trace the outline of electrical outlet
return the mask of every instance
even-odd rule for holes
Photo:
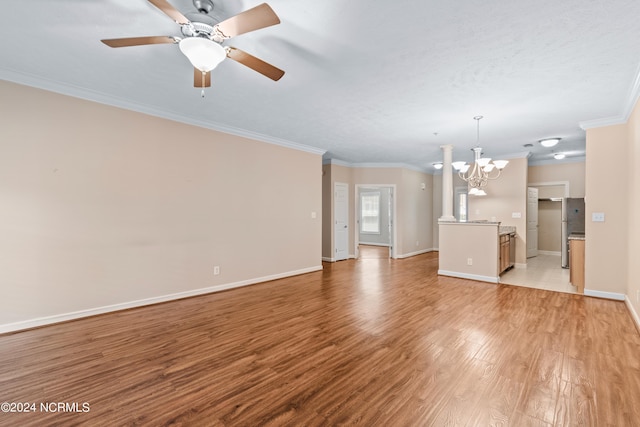
[[[220,273],[220,267],[218,266],[214,266],[214,272],[213,270],[214,275],[219,275]]]
[[[472,264],[473,266],[473,262],[472,258],[468,258],[467,261],[467,265],[471,266]]]

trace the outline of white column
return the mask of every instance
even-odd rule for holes
[[[456,219],[453,215],[453,186],[452,163],[452,153],[453,145],[444,145],[440,147],[443,152],[443,165],[442,186],[443,184],[442,193],[442,216],[438,219],[441,221],[455,221]]]

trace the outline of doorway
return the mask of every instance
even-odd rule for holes
[[[566,238],[563,237],[564,233],[563,210],[563,200],[569,197],[569,182],[564,181],[548,182],[530,183],[528,186],[538,188],[538,221],[539,225],[538,242],[539,253],[543,255],[547,255],[560,258],[560,266],[566,265],[564,258],[566,257],[567,243]]]
[[[527,187],[527,199],[526,222],[527,226],[526,233],[526,258],[536,257],[538,254],[538,208],[539,208],[538,203],[539,192],[538,188],[532,187]]]
[[[368,246],[370,252],[382,253],[382,249],[386,248],[387,258],[395,258],[395,196],[395,185],[363,185],[356,185],[356,195],[355,200],[356,212],[354,236],[355,240],[356,258],[360,258],[360,246]]]
[[[526,268],[517,268],[505,273],[501,278],[501,283],[572,293],[577,293],[577,288],[569,284],[569,272],[562,265],[562,229],[561,200],[569,196],[569,182],[557,182],[529,183],[529,187],[537,188],[538,192],[538,256],[527,259]]]
[[[334,217],[335,221],[334,236],[334,261],[348,260],[348,184],[336,182],[334,186]]]

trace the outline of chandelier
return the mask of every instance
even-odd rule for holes
[[[508,164],[508,160],[494,160],[482,157],[482,149],[479,145],[479,123],[483,116],[475,116],[474,118],[477,122],[477,146],[471,149],[474,153],[474,160],[473,167],[465,162],[461,161],[453,162],[452,166],[458,173],[461,179],[468,183],[469,193],[471,195],[483,196],[487,194],[484,190],[489,179],[497,179],[500,175],[502,170]]]

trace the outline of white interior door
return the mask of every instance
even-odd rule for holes
[[[394,215],[395,213],[393,208],[394,204],[393,201],[395,196],[393,190],[393,188],[389,188],[389,200],[387,208],[388,210],[388,222],[387,227],[388,225],[389,241],[389,258],[395,258],[394,245],[394,229],[393,225],[394,219]]]
[[[526,245],[527,249],[527,258],[538,256],[538,188],[528,187],[527,198],[527,231],[526,235],[527,243]]]
[[[335,230],[334,228],[335,240],[334,259],[337,261],[348,259],[348,185],[343,183],[335,183],[334,188],[334,206]]]

